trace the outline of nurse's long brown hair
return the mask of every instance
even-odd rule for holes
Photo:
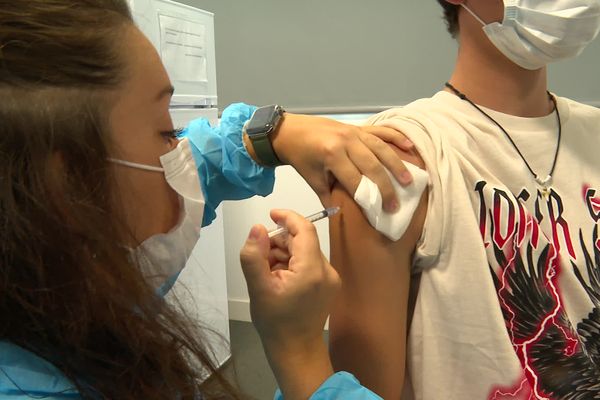
[[[210,352],[187,319],[155,295],[154,290],[145,283],[137,267],[131,264],[122,246],[124,227],[120,225],[120,210],[115,208],[114,180],[107,164],[109,93],[122,82],[125,71],[119,45],[124,31],[133,22],[125,0],[0,0],[0,341],[8,341],[32,352],[52,363],[72,381],[84,398],[191,399],[202,393],[205,398],[236,398],[233,389],[217,374],[211,385],[198,385],[202,370],[214,371]]]

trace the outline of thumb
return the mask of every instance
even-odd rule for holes
[[[266,228],[261,225],[255,225],[251,230],[249,235],[243,247],[240,252],[240,260],[243,272],[249,288],[259,283],[268,277],[270,271],[269,258],[270,242]]]

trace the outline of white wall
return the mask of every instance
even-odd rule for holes
[[[276,208],[291,209],[303,215],[309,215],[324,209],[317,196],[296,171],[290,166],[277,168],[274,192],[266,198],[257,197],[246,200],[226,203],[223,208],[225,229],[225,246],[227,270],[227,284],[229,304],[229,319],[246,321],[250,321],[248,293],[239,260],[239,251],[243,245],[252,226],[257,223],[265,225],[268,229],[276,226],[269,218],[269,211]],[[323,253],[329,258],[328,220],[320,220],[316,225]],[[333,117],[347,123],[359,124],[363,122],[366,116],[362,115],[341,115]]]
[[[269,216],[269,210],[277,208],[291,209],[303,215],[308,215],[321,210],[323,208],[318,198],[300,176],[292,167],[287,166],[276,169],[276,183],[274,193],[266,198],[256,197],[251,199],[235,202],[228,202],[223,208],[224,212],[228,295],[230,319],[249,321],[249,302],[247,289],[240,265],[239,258],[239,251],[243,245],[251,228],[255,224],[263,224],[269,229],[275,227]],[[316,223],[322,249],[327,257],[329,254],[328,224],[325,219]]]

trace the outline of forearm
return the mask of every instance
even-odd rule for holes
[[[314,392],[334,373],[325,342],[321,339],[307,345],[299,346],[289,346],[284,343],[280,343],[272,345],[266,342],[268,341],[263,342],[269,363],[285,400],[304,400],[309,399]]]
[[[315,157],[319,155],[325,157],[329,152],[345,150],[339,147],[335,148],[328,148],[332,138],[338,138],[348,134],[348,125],[342,123],[331,119],[310,115],[295,114],[285,112],[282,118],[278,128],[272,135],[270,139],[274,150],[280,160],[285,164],[297,167],[301,161],[306,155],[301,154],[300,149],[305,148],[306,142],[310,142],[310,149],[313,153]]]

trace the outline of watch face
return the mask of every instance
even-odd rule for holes
[[[267,133],[272,127],[273,122],[274,122],[277,115],[278,115],[276,106],[270,106],[268,107],[262,107],[256,110],[256,111],[249,122],[246,131],[249,136],[263,133]]]

